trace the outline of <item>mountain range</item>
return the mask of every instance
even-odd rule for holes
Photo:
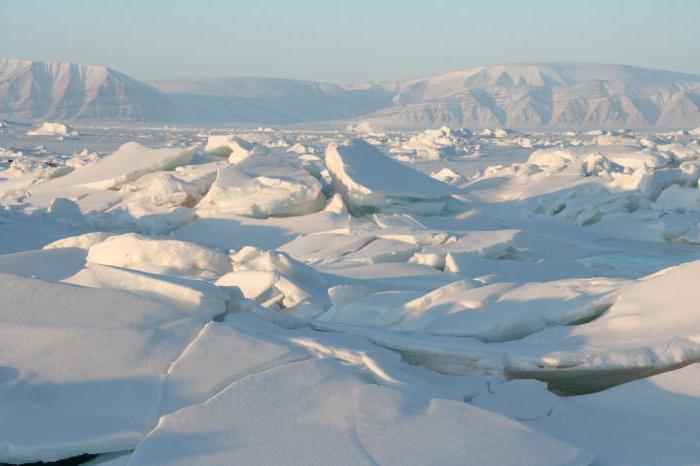
[[[91,122],[151,122],[181,124],[344,124],[361,122],[387,129],[418,129],[442,126],[479,128],[484,127],[504,127],[528,129],[659,128],[686,128],[700,126],[700,76],[676,72],[621,65],[558,63],[513,64],[479,67],[430,77],[398,81],[344,85],[289,79],[244,77],[179,80],[140,81],[107,67],[59,62],[48,62],[0,59],[0,118],[31,121],[48,120]]]

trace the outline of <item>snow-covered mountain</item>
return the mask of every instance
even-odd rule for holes
[[[196,80],[166,80],[144,83],[105,67],[59,63],[4,60],[0,62],[0,117],[19,119],[158,121],[189,123],[291,124],[295,123],[364,121],[384,128],[471,127],[490,127],[578,129],[595,128],[662,128],[695,127],[700,125],[700,76],[620,65],[578,64],[510,64],[475,68],[424,78],[382,83],[364,83],[342,86],[321,82],[267,78],[219,78]]]
[[[474,68],[431,77],[384,84],[385,88],[394,91],[392,105],[370,116],[368,120],[381,126],[404,127],[458,126],[473,127],[505,126],[519,128],[642,128],[653,127],[662,128],[696,126],[700,123],[700,76],[620,65],[582,64],[513,64]]]
[[[149,85],[106,67],[59,62],[44,62],[8,59],[0,61],[0,116],[27,120],[44,119],[71,120],[94,120],[141,121],[167,118],[172,109],[170,99],[159,91]]]
[[[180,120],[200,122],[227,122],[288,124],[292,123],[349,119],[380,110],[391,104],[393,92],[380,86],[369,85],[352,88],[321,82],[273,78],[233,77],[196,80],[168,80],[156,81],[149,83],[163,92],[167,93],[179,110]]]

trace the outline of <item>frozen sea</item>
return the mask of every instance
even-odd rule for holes
[[[353,129],[95,126],[44,125],[41,129],[5,122],[0,128],[0,464],[66,461],[59,464],[146,465],[313,464],[324,465],[680,465],[700,463],[700,286],[700,130],[648,133],[631,131],[525,132],[498,128],[383,132],[367,126]]]

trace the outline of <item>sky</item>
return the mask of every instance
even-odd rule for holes
[[[438,74],[476,66],[517,62],[588,62],[630,64],[700,74],[700,0],[491,0],[487,1],[451,0],[325,0],[251,1],[179,0],[0,0],[0,58],[47,60],[106,65],[142,80],[229,76],[257,76],[305,79],[342,83],[393,80]]]

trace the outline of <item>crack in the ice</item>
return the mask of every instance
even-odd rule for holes
[[[149,417],[149,419],[153,419],[153,425],[148,431],[152,431],[156,426],[159,420],[165,393],[166,386],[173,368],[177,362],[181,359],[201,336],[207,326],[208,322],[204,322],[203,324],[187,344],[185,344],[181,350],[169,364],[164,372],[159,391],[157,400],[155,404],[154,410]]]
[[[550,417],[554,414],[555,410],[554,408],[550,408],[546,413],[542,415],[538,415],[530,417],[522,416],[511,416],[515,419],[521,422],[528,422],[540,420],[545,418]]]
[[[352,442],[360,451],[364,455],[368,462],[372,466],[378,466],[381,464],[375,460],[371,453],[369,452],[360,438],[357,428],[357,425],[355,416],[351,414],[348,423],[348,431],[350,438]]]
[[[260,368],[250,370],[250,371],[241,375],[230,377],[224,380],[218,384],[210,391],[205,400],[194,404],[199,404],[206,403],[234,384],[253,377],[259,376],[271,371],[293,364],[313,359],[307,355],[298,355],[300,356],[281,361],[277,361],[278,363]]]

